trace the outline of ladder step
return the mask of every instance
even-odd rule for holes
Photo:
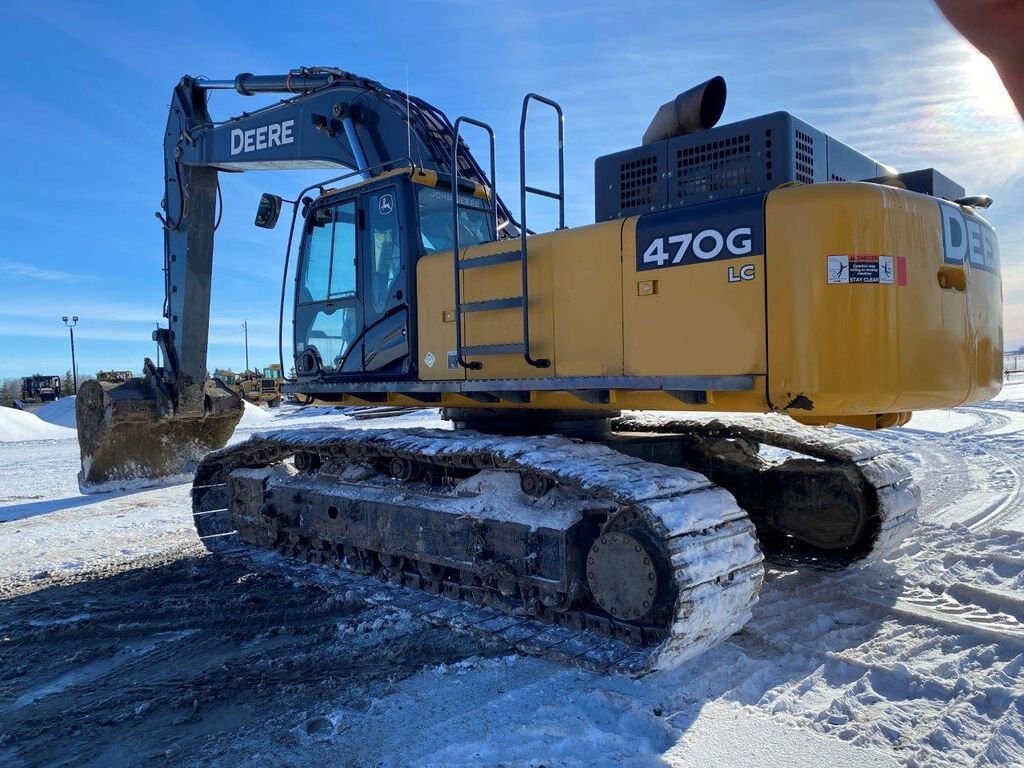
[[[459,306],[461,313],[500,310],[514,308],[521,308],[523,304],[522,296],[504,298],[461,303]]]
[[[526,186],[524,191],[556,200],[561,200],[562,196],[561,194],[530,186]]]
[[[482,256],[470,259],[460,259],[458,263],[459,268],[464,270],[468,269],[484,267],[508,263],[518,262],[522,260],[522,251],[517,250]]]
[[[483,356],[513,354],[523,354],[525,350],[523,342],[516,342],[514,343],[496,344],[467,346],[462,349],[463,356]]]

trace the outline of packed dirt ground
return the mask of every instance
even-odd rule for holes
[[[365,711],[382,689],[428,666],[456,662],[486,651],[478,640],[425,625],[413,626],[402,612],[279,573],[238,562],[220,562],[194,547],[169,558],[151,558],[69,577],[48,577],[3,587],[2,667],[0,671],[0,741],[5,764],[106,766],[173,762],[190,765],[230,763],[239,738],[286,747],[298,732],[309,736],[334,727],[325,715],[342,710]]]

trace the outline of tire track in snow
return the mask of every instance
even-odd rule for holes
[[[1019,439],[1016,435],[992,434],[1003,430],[1012,420],[996,409],[994,402],[980,406],[972,406],[961,409],[978,416],[984,424],[984,428],[970,435],[971,441],[960,441],[960,447],[992,462],[986,474],[991,490],[1001,492],[1000,496],[963,522],[973,531],[989,531],[995,529],[1005,518],[1017,515],[1024,500],[1024,451],[1020,450]]]
[[[1006,764],[1024,762],[1024,747],[1007,737],[1018,720],[1023,682],[1020,636],[1009,642],[996,631],[986,637],[977,631],[980,624],[967,623],[950,631],[950,622],[939,611],[894,612],[891,599],[865,599],[859,590],[872,588],[879,582],[900,578],[888,564],[845,573],[774,572],[768,580],[753,621],[728,644],[752,656],[746,669],[742,659],[731,663],[734,679],[715,694],[758,709],[794,725],[846,740],[860,747],[890,749],[910,764],[934,766],[976,765],[986,753],[1010,754]],[[699,677],[721,675],[722,665],[715,664]],[[700,690],[709,683],[688,678]],[[756,664],[757,658],[771,659],[772,664]],[[971,535],[961,528],[959,535],[970,541]]]
[[[1024,452],[1019,450],[1019,438],[1013,434],[993,434],[1011,425],[1011,419],[998,407],[1017,403],[989,403],[956,409],[971,415],[976,420],[969,427],[944,433],[916,430],[911,427],[891,430],[877,434],[874,438],[893,444],[912,468],[915,480],[923,492],[919,516],[922,520],[947,524],[963,524],[976,531],[990,531],[1006,519],[1017,515],[1024,500]]]
[[[850,591],[860,599],[885,607],[901,620],[972,635],[980,640],[997,644],[1009,650],[1024,652],[1024,598],[1019,590],[1024,586],[1024,547],[1018,534],[994,532],[980,535],[965,526],[950,528],[924,522],[913,536],[888,563],[895,571],[894,578],[873,582],[850,575]]]

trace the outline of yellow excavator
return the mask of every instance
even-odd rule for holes
[[[727,88],[717,76],[660,107],[639,145],[595,160],[595,224],[566,229],[562,109],[549,98],[530,93],[522,101],[518,221],[495,191],[494,131],[475,118],[450,119],[425,101],[335,68],[304,68],[279,76],[240,75],[232,80],[183,79],[175,89],[165,138],[167,186],[163,209],[168,327],[156,333],[166,364],[126,383],[86,382],[77,397],[83,490],[116,487],[194,471],[193,512],[199,536],[212,552],[262,547],[406,587],[418,611],[460,626],[478,626],[525,650],[632,674],[675,666],[731,634],[748,619],[763,577],[762,558],[839,567],[891,552],[912,524],[920,495],[900,458],[848,426],[870,431],[905,424],[914,410],[951,407],[992,398],[1001,388],[1001,289],[997,238],[980,212],[990,204],[933,169],[898,173],[783,111],[719,125]],[[453,429],[281,429],[224,448],[241,414],[241,398],[205,374],[218,171],[341,166],[348,172],[302,190],[292,201],[264,194],[254,223],[272,228],[290,204],[291,233],[283,273],[281,317],[291,285],[294,380],[282,387],[327,403],[438,406]],[[530,184],[525,142],[531,109],[550,112],[555,185]],[[205,105],[215,89],[288,96],[264,108],[215,123]],[[527,223],[528,196],[558,207],[558,228],[535,235]],[[488,146],[489,168],[482,167],[461,137],[470,129]],[[297,265],[290,271],[292,238],[298,241]]]

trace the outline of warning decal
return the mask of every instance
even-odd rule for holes
[[[827,255],[827,283],[832,284],[888,284],[907,285],[906,262],[905,257],[871,254]]]

